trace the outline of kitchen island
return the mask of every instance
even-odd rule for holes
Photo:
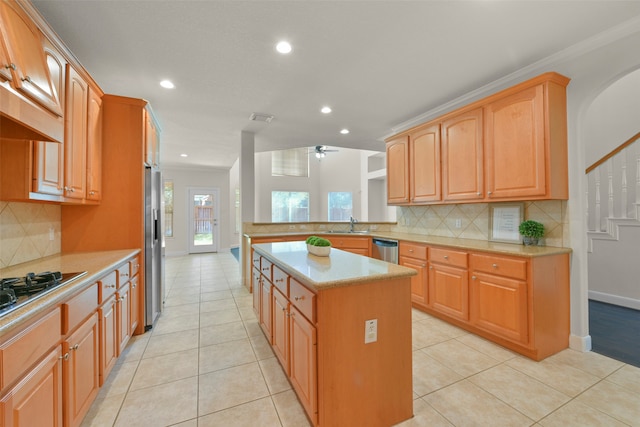
[[[309,417],[314,426],[340,426],[349,425],[390,426],[413,417],[411,320],[411,276],[416,275],[415,270],[332,248],[329,257],[320,257],[308,254],[305,242],[280,242],[253,245],[255,255],[253,259],[254,306],[263,330]]]

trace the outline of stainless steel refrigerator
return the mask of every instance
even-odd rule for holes
[[[161,172],[156,168],[145,167],[145,250],[144,254],[145,260],[145,312],[144,316],[145,324],[145,331],[152,328],[163,309],[165,293],[164,280],[164,254],[162,217],[163,213],[163,188]]]

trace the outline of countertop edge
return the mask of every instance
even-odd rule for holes
[[[60,287],[41,297],[11,312],[0,318],[0,341],[3,341],[4,337],[12,332],[17,328],[49,312],[76,294],[89,287],[108,272],[114,269],[132,257],[140,253],[141,249],[126,249],[124,250],[102,251],[80,253],[58,254],[25,263],[23,265],[32,266],[42,264],[52,263],[57,265],[64,262],[65,257],[81,258],[85,256],[99,264],[97,268],[92,270],[86,269],[87,274],[65,285]],[[1,271],[21,269],[21,264],[2,269]],[[98,257],[107,257],[104,263],[94,260]],[[43,268],[40,272],[48,269]]]

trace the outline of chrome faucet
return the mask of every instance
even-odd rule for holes
[[[350,232],[354,233],[354,226],[357,221],[353,216],[350,216]]]

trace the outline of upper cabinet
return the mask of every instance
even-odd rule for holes
[[[87,169],[87,136],[89,91],[88,85],[72,66],[68,66],[67,70],[66,91],[67,98],[65,116],[65,184],[64,188],[66,197],[74,199],[84,199],[86,195]]]
[[[386,151],[387,171],[387,196],[389,204],[405,204],[409,202],[409,148],[407,136],[403,136],[387,141]]]
[[[93,88],[89,87],[88,113],[87,140],[87,191],[86,196],[88,200],[97,201],[101,200],[102,196],[102,102],[100,94]]]
[[[400,174],[390,168],[396,167],[409,177],[404,185],[410,188],[410,198],[404,201],[388,196],[388,204],[408,204],[563,199],[568,199],[566,92],[569,79],[556,73],[547,73],[445,115],[440,118],[397,135],[387,140],[387,154],[401,140],[409,138],[409,151],[406,163],[399,165],[399,155],[394,163],[388,162],[388,179],[397,188],[403,188],[399,182]],[[441,198],[439,195],[441,178]]]
[[[146,122],[145,131],[145,162],[148,166],[157,167],[159,166],[160,145],[159,140],[160,133],[153,114],[149,106],[145,110],[145,118]]]
[[[45,38],[38,28],[20,6],[10,0],[1,0],[0,5],[0,16],[2,20],[1,30],[4,50],[3,55],[4,63],[3,68],[11,70],[11,79],[13,87],[20,92],[58,116],[63,116],[63,106],[48,67],[48,59],[45,54],[44,44]]]

